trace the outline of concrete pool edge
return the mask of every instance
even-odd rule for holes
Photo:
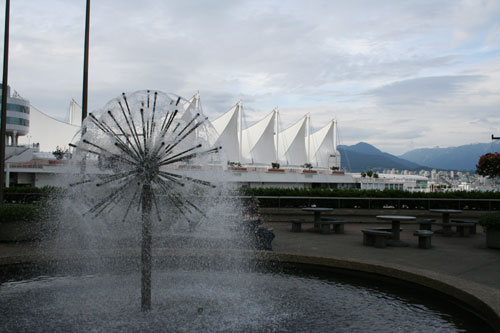
[[[296,263],[336,268],[373,274],[385,277],[393,278],[418,285],[430,289],[435,290],[470,306],[473,311],[483,317],[498,332],[500,332],[500,290],[452,276],[436,273],[432,271],[412,268],[404,266],[384,263],[385,264],[342,258],[330,258],[314,256],[309,256],[285,253],[258,253],[255,257],[267,260],[275,260],[283,262]]]

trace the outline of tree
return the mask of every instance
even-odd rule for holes
[[[64,149],[58,146],[57,146],[55,151],[52,152],[52,153],[56,158],[57,160],[61,160],[63,159],[65,155],[69,154],[69,149]]]
[[[373,176],[373,172],[374,171],[370,170],[366,172],[366,174],[368,177],[372,177]]]
[[[482,176],[488,176],[492,178],[496,177],[500,177],[500,154],[497,152],[493,153],[488,153],[481,156],[476,167],[476,173]]]

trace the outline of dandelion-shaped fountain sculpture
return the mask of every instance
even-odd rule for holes
[[[180,189],[188,183],[212,187],[209,182],[187,176],[185,170],[189,163],[219,151],[220,147],[208,148],[210,145],[204,123],[208,119],[197,113],[193,115],[194,106],[188,101],[178,96],[158,92],[139,91],[128,96],[124,93],[119,97],[109,102],[102,110],[89,114],[81,129],[83,134],[77,145],[72,145],[75,149],[74,155],[78,162],[87,165],[83,179],[70,186],[94,186],[89,199],[91,203],[86,213],[96,216],[110,212],[124,202],[123,222],[127,219],[135,202],[140,213],[142,224],[141,262],[141,309],[145,311],[151,309],[152,232],[152,218],[155,210],[157,220],[162,221],[162,210],[159,200],[167,200],[190,222],[188,215],[194,212],[203,215],[203,211],[183,195]]]

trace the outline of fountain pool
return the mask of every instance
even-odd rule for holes
[[[0,312],[3,318],[0,322],[0,331],[87,331],[102,332],[125,331],[167,331],[186,332],[253,331],[366,332],[431,332],[494,332],[487,323],[448,298],[442,298],[407,283],[356,274],[338,270],[326,272],[324,268],[299,266],[273,262],[255,264],[229,269],[227,263],[214,266],[203,259],[174,261],[167,259],[154,263],[152,309],[147,312],[138,311],[141,291],[137,287],[141,276],[135,268],[140,263],[128,260],[124,261],[114,259],[100,265],[64,265],[58,264],[30,266],[11,266],[9,276],[4,276],[0,288]]]

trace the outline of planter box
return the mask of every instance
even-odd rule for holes
[[[500,229],[487,229],[486,232],[486,245],[488,248],[499,249],[500,249]]]
[[[235,171],[247,171],[247,168],[243,167],[229,167],[228,170]]]
[[[304,170],[303,169],[302,173],[312,174],[316,174],[318,172],[315,170],[306,170],[308,169]]]
[[[338,174],[336,175],[342,175],[346,174],[342,171],[331,171],[330,174],[334,175]]]
[[[283,172],[286,170],[282,169],[269,169],[266,171],[271,172]]]

